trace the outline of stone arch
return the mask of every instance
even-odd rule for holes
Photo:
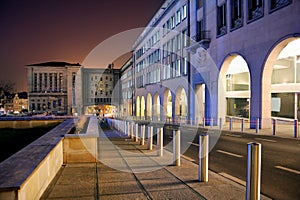
[[[172,94],[170,90],[171,89],[166,89],[164,92],[164,101],[163,105],[164,109],[164,115],[167,117],[172,118],[172,104],[173,106],[172,99]]]
[[[147,111],[146,115],[148,119],[149,117],[151,120],[152,116],[152,97],[150,93],[148,93],[147,96],[147,103],[146,106],[147,104],[146,113]]]
[[[249,118],[250,112],[251,82],[251,78],[250,74],[249,67],[246,61],[241,55],[237,54],[231,54],[225,59],[221,67],[219,75],[218,86],[218,113],[219,117],[223,118],[227,115],[240,117]]]
[[[295,118],[300,115],[297,111],[297,104],[299,108],[299,103],[297,103],[300,90],[298,89],[300,84],[295,78],[295,83],[284,83],[279,81],[276,85],[276,78],[272,76],[275,75],[275,69],[279,73],[285,73],[286,69],[282,65],[284,61],[284,58],[280,58],[284,49],[290,44],[296,41],[300,41],[299,37],[292,36],[287,38],[282,39],[275,44],[270,50],[268,56],[267,54],[262,74],[262,114],[261,112],[262,120],[262,128],[270,128],[271,124],[272,110],[276,113],[277,111],[274,107],[274,105],[272,109],[272,96],[275,94],[283,94],[284,92],[288,92],[295,95],[294,110],[295,108],[294,115]],[[294,73],[294,76],[300,76],[300,64],[297,64],[298,68],[298,73]],[[273,97],[273,103],[276,104],[276,97]],[[298,51],[300,61],[300,47]],[[297,52],[293,52],[289,52],[292,54]],[[279,101],[279,104],[282,104],[282,102]],[[296,54],[294,58],[297,58]],[[277,106],[279,109],[280,105]]]
[[[160,120],[160,109],[161,107],[159,94],[157,93],[155,93],[153,99],[153,116],[158,120]]]
[[[136,116],[139,117],[141,116],[140,107],[141,103],[140,105],[140,98],[141,97],[137,96],[136,101]]]
[[[186,92],[184,88],[180,86],[177,90],[176,92],[175,103],[175,115],[178,117],[184,117],[184,119],[187,115],[187,97]]]
[[[141,115],[140,115],[142,118],[145,117],[145,98],[143,95],[141,98],[141,104],[140,109]]]

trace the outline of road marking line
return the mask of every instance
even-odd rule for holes
[[[270,142],[277,143],[277,141],[275,140],[266,139],[262,138],[255,138],[255,140],[258,140]]]
[[[217,152],[222,153],[228,155],[234,156],[235,157],[241,158],[244,156],[233,153],[221,150],[217,150]]]
[[[187,143],[195,146],[198,146],[199,148],[199,144],[194,143],[190,142]]]
[[[240,184],[244,186],[246,186],[246,181],[244,181],[236,177],[235,177],[223,172],[219,173],[220,175],[229,179]]]
[[[235,137],[243,137],[240,135],[235,135],[229,134],[225,134],[226,136]]]
[[[181,157],[189,161],[194,162],[195,162],[195,160],[184,155],[181,155]]]
[[[287,171],[292,173],[299,174],[300,176],[300,171],[296,170],[281,166],[275,166],[275,168],[276,168]]]

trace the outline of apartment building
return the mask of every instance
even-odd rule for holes
[[[272,117],[299,119],[300,99],[299,95],[300,61],[300,26],[298,20],[300,16],[300,2],[289,0],[218,0],[214,1],[206,0],[167,0],[156,13],[150,21],[133,46],[133,66],[135,87],[133,104],[135,108],[134,115],[141,118],[180,120],[194,120],[203,118],[214,119],[215,125],[220,117],[233,116],[244,118],[253,121],[260,118],[260,127],[270,127]],[[250,123],[250,128],[255,128],[256,123]]]

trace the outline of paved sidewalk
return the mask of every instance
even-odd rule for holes
[[[181,160],[181,166],[177,167],[172,165],[172,155],[169,151],[164,151],[164,157],[158,157],[155,150],[149,151],[146,145],[141,146],[138,142],[134,142],[120,133],[114,130],[108,129],[100,133],[99,142],[99,163],[88,163],[68,164],[62,167],[60,171],[49,186],[41,199],[134,199],[215,199],[219,200],[224,199],[245,199],[245,187],[226,178],[218,174],[209,171],[209,182],[205,183],[197,181],[197,173],[198,167],[195,163],[183,158]],[[266,199],[262,195],[262,199]]]

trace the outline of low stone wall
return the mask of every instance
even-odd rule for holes
[[[63,143],[64,135],[70,132],[74,126],[74,121],[70,119],[63,122],[47,133],[12,156],[1,163],[0,164],[0,200],[13,200],[20,199],[24,200],[39,199],[54,177],[63,164]]]
[[[1,163],[0,164],[0,200],[26,200],[39,199],[64,163],[93,162],[97,162],[98,151],[97,144],[97,139],[99,135],[98,120],[96,117],[92,116],[89,121],[88,127],[86,133],[82,134],[70,134],[74,128],[74,119],[69,119],[63,122],[47,133],[12,156]]]

